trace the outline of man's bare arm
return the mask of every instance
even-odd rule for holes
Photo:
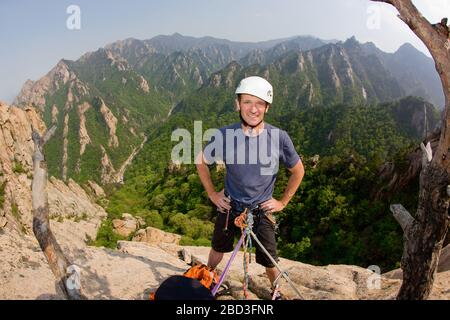
[[[296,192],[303,178],[304,174],[304,167],[300,159],[293,168],[288,169],[291,173],[284,193],[281,199],[277,200],[273,198],[269,200],[264,202],[260,207],[267,213],[271,213],[278,212],[284,209],[292,198]]]
[[[224,189],[219,192],[215,192],[215,188],[210,175],[210,172],[203,155],[203,152],[200,152],[196,159],[196,165],[198,174],[201,181],[207,193],[210,200],[216,205],[219,210],[223,212],[226,210],[232,209],[231,208],[229,203],[230,201],[224,194]]]
[[[293,168],[287,169],[291,172],[291,176],[290,176],[284,193],[280,201],[284,206],[285,208],[289,202],[292,198],[298,189],[301,183],[305,173],[303,164],[302,163],[300,159]]]

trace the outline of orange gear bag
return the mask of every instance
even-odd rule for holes
[[[215,271],[204,264],[197,264],[192,267],[186,271],[183,275],[188,278],[197,279],[201,284],[207,288],[207,289],[212,290],[214,285],[219,282],[219,278]]]

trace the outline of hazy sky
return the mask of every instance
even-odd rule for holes
[[[344,40],[354,35],[361,42],[373,41],[381,50],[392,52],[405,42],[409,42],[419,49],[428,54],[424,46],[396,15],[396,10],[386,4],[375,3],[368,0],[162,0],[130,0],[126,1],[110,0],[39,0],[0,0],[0,100],[11,102],[18,93],[23,83],[28,79],[36,80],[43,76],[62,58],[76,60],[85,52],[95,50],[117,40],[133,37],[139,39],[148,39],[160,34],[171,34],[178,32],[184,35],[197,36],[210,36],[237,41],[260,41],[299,35],[311,35],[323,39]],[[435,23],[445,16],[450,16],[450,0],[412,0],[428,20]],[[79,6],[81,14],[81,30],[71,30],[66,27],[71,14],[66,11],[71,4]]]

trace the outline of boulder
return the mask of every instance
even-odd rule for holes
[[[114,230],[116,233],[122,236],[127,237],[134,232],[140,227],[140,225],[139,221],[130,214],[126,213],[122,214],[122,219],[114,219],[112,222]]]
[[[102,187],[101,187],[96,183],[94,181],[88,180],[87,185],[97,199],[104,198],[106,197],[106,195]]]
[[[181,239],[181,236],[176,234],[165,232],[156,228],[150,227],[145,228],[147,229],[142,229],[137,232],[135,236],[132,240],[139,242],[145,242],[149,244],[156,245],[163,243],[169,243],[178,245]]]

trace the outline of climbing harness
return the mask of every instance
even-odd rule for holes
[[[223,281],[229,269],[232,262],[236,256],[239,249],[242,245],[244,251],[243,260],[244,278],[243,285],[244,295],[247,300],[248,298],[248,294],[247,290],[250,277],[248,271],[251,261],[252,239],[258,244],[261,249],[267,256],[278,270],[279,274],[272,284],[274,291],[272,297],[274,300],[279,290],[279,281],[281,277],[285,278],[301,300],[305,299],[303,297],[290,279],[287,272],[283,270],[262,244],[253,231],[254,218],[253,211],[258,208],[258,206],[254,208],[245,208],[241,214],[235,218],[234,223],[237,227],[241,229],[241,236],[236,246],[235,247],[231,256],[225,267],[219,280],[212,292],[213,296],[215,296]],[[229,210],[227,213],[226,225],[223,231],[227,230],[229,213]],[[268,216],[264,213],[264,217],[275,224],[275,222]]]

